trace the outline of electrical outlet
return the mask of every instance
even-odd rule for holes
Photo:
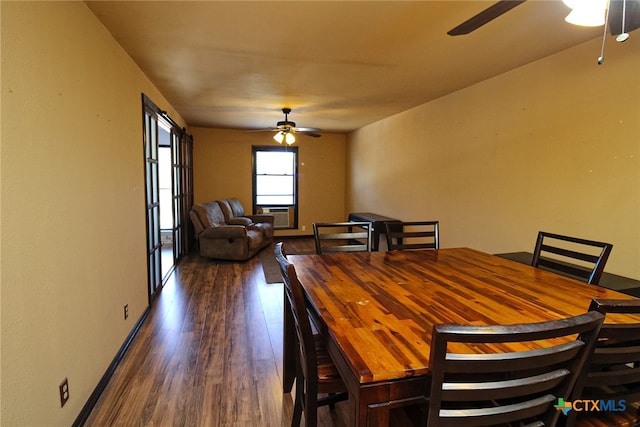
[[[306,231],[306,225],[302,225],[301,230],[302,231]]]
[[[129,313],[128,304],[125,304],[124,307],[124,319],[126,320],[128,317]]]
[[[64,378],[63,382],[59,385],[60,400],[61,406],[62,407],[65,405],[69,398],[69,390],[68,379]]]

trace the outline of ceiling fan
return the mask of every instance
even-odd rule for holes
[[[296,127],[296,123],[288,119],[288,116],[291,112],[291,108],[282,108],[282,111],[285,116],[284,121],[278,121],[275,127],[259,130],[262,131],[271,131],[276,132],[273,138],[279,143],[285,142],[290,145],[295,142],[295,138],[294,134],[300,134],[312,137],[321,137],[320,130],[322,129],[305,127]]]
[[[616,35],[634,30],[640,27],[640,0],[609,0],[608,25],[612,35]],[[527,0],[499,0],[499,1],[447,32],[448,35],[454,36],[468,34],[525,2]],[[623,17],[624,15],[624,25],[622,25]]]

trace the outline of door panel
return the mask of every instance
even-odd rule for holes
[[[157,290],[162,286],[161,263],[160,222],[158,158],[158,121],[156,115],[153,111],[149,111],[145,108],[144,123],[145,121],[144,132],[145,174],[146,208],[147,230],[148,272],[148,285],[149,301],[152,300]]]
[[[161,110],[147,97],[143,93],[143,131],[145,166],[145,194],[147,227],[148,281],[149,302],[152,301],[157,291],[161,289],[163,282],[168,276],[177,262],[190,251],[193,241],[193,229],[189,217],[189,212],[193,204],[193,171],[192,166],[193,140],[184,128],[180,128],[165,112]],[[160,144],[159,131],[161,125],[163,134],[162,143],[163,147],[168,146],[165,136],[166,129],[170,129],[172,194],[170,206],[163,207],[160,202],[160,177],[159,148]],[[167,277],[163,277],[161,228],[160,215],[161,209],[171,209],[173,214],[173,223],[171,229],[173,240],[173,255],[163,262],[171,262],[172,269],[163,269],[168,272]]]

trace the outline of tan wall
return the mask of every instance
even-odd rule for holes
[[[271,133],[253,132],[205,128],[190,128],[194,138],[194,198],[196,203],[200,203],[228,197],[237,197],[243,204],[247,211],[251,211],[252,203],[252,145],[276,145]],[[275,235],[312,235],[312,222],[345,220],[345,175],[346,135],[325,133],[321,138],[297,137],[296,145],[299,149],[299,230],[279,230]]]
[[[2,356],[1,407],[2,425],[11,426],[71,425],[149,302],[147,294],[141,92],[145,93],[177,120],[182,120],[82,2],[1,2],[2,57],[1,209],[1,294]],[[70,400],[60,409],[58,386],[66,376],[69,380]],[[130,317],[124,321],[123,305],[129,303]]]
[[[615,246],[605,270],[640,280],[640,38],[622,44],[608,41],[605,65],[597,66],[596,61],[600,48],[600,40],[594,40],[360,129],[349,136],[348,148],[349,158],[347,210],[372,211],[406,220],[437,219],[441,221],[442,247],[468,246],[489,252],[532,251],[538,229],[610,242]]]

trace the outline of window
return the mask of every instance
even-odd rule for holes
[[[297,228],[297,147],[261,146],[253,146],[253,209],[255,213],[270,213],[274,215],[274,228]]]

